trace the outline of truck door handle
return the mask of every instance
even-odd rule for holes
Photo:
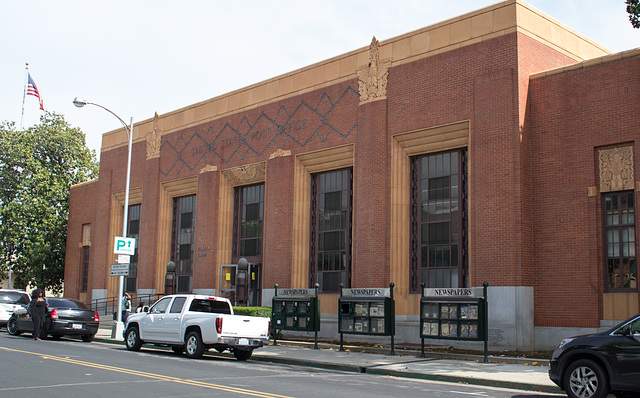
[[[163,320],[165,318],[163,317],[159,317],[159,320]]]

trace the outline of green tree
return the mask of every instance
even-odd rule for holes
[[[626,10],[629,15],[629,19],[631,23],[634,28],[640,28],[640,0],[626,0]]]
[[[71,185],[96,178],[98,169],[95,152],[86,147],[84,133],[78,128],[71,127],[60,114],[46,112],[40,119],[40,123],[23,131],[17,131],[13,122],[0,122],[0,277],[6,278],[10,269],[15,279],[14,286],[25,287],[30,284],[60,292],[63,283],[69,195]]]

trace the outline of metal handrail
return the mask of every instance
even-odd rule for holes
[[[100,298],[90,300],[83,303],[100,315],[107,315],[112,314],[117,311],[118,303],[118,297],[108,297],[104,298]],[[139,294],[133,293],[131,295],[132,307],[134,308],[141,303],[148,306],[152,304],[160,298],[164,296],[164,294]]]

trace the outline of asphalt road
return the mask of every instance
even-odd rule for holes
[[[559,396],[551,394],[541,394],[479,386],[428,381],[357,373],[341,372],[251,361],[239,362],[232,358],[210,355],[198,360],[192,360],[165,350],[144,346],[140,352],[128,352],[124,345],[95,342],[87,343],[72,339],[34,341],[28,336],[11,336],[4,332],[0,334],[0,397],[92,397],[151,397],[155,398],[174,397],[235,397],[244,396],[278,398],[291,397],[330,398],[355,397],[359,398],[388,397],[455,397],[530,398]]]

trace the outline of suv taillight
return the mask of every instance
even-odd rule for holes
[[[59,318],[57,308],[54,308],[52,312],[50,314],[50,318],[53,319],[57,319]]]
[[[221,334],[222,332],[222,327],[223,319],[221,318],[217,318],[216,321],[216,330],[218,334]]]
[[[97,312],[94,312],[94,322],[99,322],[99,316]]]

